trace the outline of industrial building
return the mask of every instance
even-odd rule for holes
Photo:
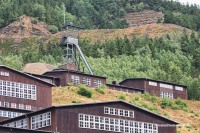
[[[40,130],[56,132],[63,133],[103,133],[114,132],[137,133],[176,133],[176,125],[180,123],[169,119],[156,114],[149,111],[128,103],[121,101],[110,101],[108,102],[89,103],[83,104],[75,104],[59,106],[54,106],[34,112],[15,118],[1,122],[0,124],[4,126],[18,128],[23,128],[31,130]]]
[[[149,94],[157,96],[163,98],[177,99],[178,97],[182,99],[188,99],[187,90],[187,86],[181,85],[174,83],[167,82],[158,80],[155,80],[147,78],[128,78],[130,79],[126,79],[119,83],[119,84],[124,86],[136,88],[140,88],[141,89],[145,91],[143,92],[148,92]]]
[[[52,106],[52,87],[55,85],[30,75],[13,69],[6,66],[0,65],[0,121],[6,119],[16,117],[29,112],[39,110],[48,107]]]

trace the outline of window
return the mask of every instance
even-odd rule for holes
[[[134,111],[120,109],[107,107],[104,107],[104,113],[106,114],[120,116],[129,117],[134,118]]]
[[[4,107],[10,107],[9,104],[9,102],[4,102]]]
[[[23,104],[19,104],[19,109],[24,109],[24,105]]]
[[[82,82],[84,84],[88,86],[91,86],[91,80],[89,78],[83,77]]]
[[[26,110],[31,110],[31,105],[26,105]]]
[[[157,82],[155,82],[149,81],[149,85],[153,86],[157,86]]]
[[[177,86],[175,86],[175,90],[182,91],[183,91],[183,87]]]
[[[95,78],[94,83],[94,87],[97,88],[101,87],[102,83],[101,84],[101,80],[96,80]]]
[[[4,81],[0,80],[0,95],[8,96],[11,97],[22,98],[27,99],[36,100],[36,86],[34,85],[25,84],[13,82],[8,81]]]
[[[10,123],[9,122],[6,126],[10,127],[19,128],[27,129],[28,127],[28,119],[26,119],[28,118],[24,119],[14,122]]]
[[[160,87],[164,88],[173,89],[173,86],[172,85],[164,84],[160,83]]]
[[[33,130],[49,126],[51,125],[51,112],[46,112],[48,113],[39,114],[41,115],[32,116],[31,119],[31,129],[33,129]]]
[[[168,98],[173,99],[173,93],[165,92],[160,92],[160,97],[163,98]]]
[[[71,82],[77,85],[78,84],[80,83],[80,79],[79,76],[73,75],[71,77]]]
[[[0,76],[9,76],[9,73],[7,72],[0,71]]]
[[[79,114],[79,128],[83,128],[92,129],[108,131],[117,132],[134,133],[158,133],[158,131],[157,124],[147,123],[134,121],[119,119],[115,118],[111,118],[99,116],[96,116],[84,114]],[[89,119],[87,118],[91,118],[91,117],[95,118],[95,121]]]
[[[15,117],[23,115],[23,113],[12,112],[8,111],[4,111],[0,110],[0,117],[14,118]]]
[[[16,103],[11,103],[11,108],[16,108]]]

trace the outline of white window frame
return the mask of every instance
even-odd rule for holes
[[[162,83],[160,83],[160,87],[169,89],[173,89],[173,85],[166,84]]]
[[[183,87],[177,86],[175,86],[175,90],[182,91],[183,91]]]
[[[153,86],[157,86],[158,83],[157,82],[149,81],[149,85]]]
[[[51,112],[48,112],[34,116],[31,117],[31,129],[34,130],[39,129],[45,127],[51,126]]]
[[[81,112],[78,116],[79,128],[83,128],[96,130],[100,130],[116,132],[120,132],[133,133],[137,132],[138,133],[144,133],[144,131],[148,132],[149,133],[158,133],[158,125],[154,123],[151,123],[139,122],[131,120],[127,120],[115,118],[111,118],[102,116],[91,115],[85,114],[81,114]],[[94,118],[96,119],[91,119],[91,117]]]
[[[115,115],[116,116],[120,116],[134,118],[134,111],[130,110],[126,110],[117,108],[108,107],[104,107],[104,114]]]

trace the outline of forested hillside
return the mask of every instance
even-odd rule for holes
[[[200,8],[196,5],[189,6],[180,4],[182,3],[165,0],[0,0],[0,27],[4,27],[21,16],[24,15],[30,16],[36,18],[32,20],[35,24],[38,20],[44,21],[48,24],[51,29],[61,28],[64,22],[64,14],[66,17],[66,22],[72,21],[76,24],[84,25],[83,26],[88,29],[101,28],[123,28],[128,26],[127,22],[121,18],[126,14],[133,12],[140,11],[144,9],[152,9],[156,11],[162,11],[165,15],[164,22],[177,24],[191,29],[198,30],[200,29]]]
[[[189,99],[195,99],[200,100],[200,59],[200,41],[199,37],[200,35],[194,32],[190,34],[186,32],[183,33],[176,33],[172,34],[162,37],[152,38],[144,37],[140,37],[136,36],[129,40],[126,36],[122,39],[118,38],[112,39],[114,40],[109,40],[104,43],[88,44],[88,39],[81,40],[80,45],[82,48],[83,52],[87,57],[87,59],[93,70],[95,74],[108,77],[108,81],[110,82],[114,80],[116,81],[120,81],[126,78],[135,77],[145,77],[162,80],[184,84],[189,86]],[[24,39],[20,45],[19,43],[19,49],[13,46],[13,40],[4,40],[0,45],[2,46],[1,49],[0,64],[5,64],[14,68],[21,70],[24,64],[32,62],[44,62],[52,64],[56,66],[60,65],[62,61],[62,51],[57,42],[53,42],[45,43],[38,42],[36,38],[32,38],[28,39]]]
[[[89,38],[81,38],[80,45],[90,64],[95,74],[108,77],[108,81],[110,82],[114,80],[119,81],[131,77],[145,77],[173,82],[189,85],[189,98],[192,99],[200,100],[200,38],[199,40],[200,34],[196,32],[191,33],[186,31],[182,33],[177,32],[175,33],[160,37],[150,38],[147,36],[139,36],[133,33],[131,37],[124,36],[124,38],[118,38],[117,36],[104,42],[97,42],[92,45]],[[136,0],[138,1],[129,0],[55,0],[0,0],[0,27],[4,27],[22,15],[33,16],[32,22],[36,24],[38,20],[45,21],[51,29],[57,29],[61,27],[63,23],[64,13],[64,7],[65,9],[66,22],[73,21],[77,24],[83,25],[87,28],[95,29],[96,28],[122,28],[127,26],[127,24],[122,18],[127,13],[138,11],[145,9],[152,9],[158,11],[162,11],[165,15],[164,21],[177,24],[195,30],[199,30],[200,26],[200,8],[196,5],[182,5],[178,2],[163,0]],[[22,41],[17,45],[13,39],[5,39],[0,41],[0,64],[4,64],[16,69],[21,70],[26,63],[37,62],[44,62],[52,64],[56,66],[60,65],[62,61],[62,52],[57,40],[47,42],[43,41],[38,41],[38,37],[31,37],[20,40]]]

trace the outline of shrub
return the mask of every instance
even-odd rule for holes
[[[78,85],[79,89],[77,93],[82,96],[84,96],[88,98],[91,98],[92,96],[92,91],[91,91],[84,85],[79,85],[79,87]]]
[[[73,84],[74,83],[70,82],[66,84],[69,86],[73,86]]]
[[[72,103],[81,103],[81,102],[77,100],[73,100]]]
[[[48,25],[48,28],[51,33],[53,33],[53,34],[58,32],[58,28],[54,25]]]
[[[175,102],[175,104],[183,107],[187,107],[187,103],[179,98],[177,98]]]
[[[126,99],[124,94],[120,94],[118,97],[118,99],[125,100]]]
[[[172,107],[174,104],[172,100],[167,98],[163,98],[161,101],[161,106],[164,110],[166,107]]]
[[[135,99],[135,101],[139,101],[140,97],[138,96],[136,96]]]
[[[94,89],[101,94],[105,94],[104,90],[100,88],[96,88],[98,89]]]
[[[37,19],[33,18],[31,20],[32,25],[33,24],[37,24]]]

